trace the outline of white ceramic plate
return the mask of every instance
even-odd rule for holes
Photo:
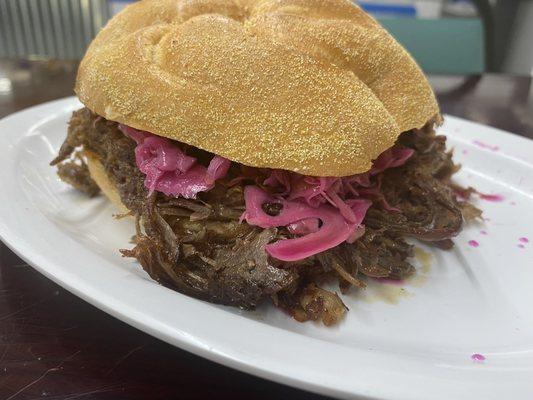
[[[441,130],[456,149],[456,157],[464,166],[458,177],[460,183],[497,195],[498,201],[478,200],[488,222],[467,227],[456,241],[456,248],[448,252],[424,249],[432,255],[419,257],[417,276],[401,285],[373,284],[366,291],[342,297],[351,310],[339,327],[328,328],[312,323],[298,324],[274,307],[265,306],[254,312],[245,312],[192,299],[153,283],[135,262],[119,257],[118,248],[128,248],[133,229],[131,221],[112,219],[113,208],[102,198],[88,199],[59,181],[48,162],[54,157],[64,137],[70,112],[81,106],[74,97],[37,106],[0,121],[0,237],[11,248],[35,268],[67,289],[110,314],[158,338],[209,359],[259,376],[312,391],[345,398],[406,399],[505,398],[532,399],[533,392],[533,243],[526,243],[526,238],[533,238],[533,142],[501,131],[451,117]],[[485,361],[472,361],[472,354],[483,354]]]

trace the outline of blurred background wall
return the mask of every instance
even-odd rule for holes
[[[427,72],[451,74],[473,74],[488,71],[501,71],[528,75],[533,73],[533,1],[527,0],[357,0],[358,4],[374,16],[408,49]],[[112,15],[133,1],[127,0],[0,0],[0,57],[9,58],[80,59],[90,41]]]
[[[82,57],[86,48],[94,36],[105,24],[111,15],[110,3],[106,0],[0,0],[0,57],[22,57],[43,58],[78,59]]]
[[[533,76],[533,1],[523,1],[515,2],[508,0],[507,7],[512,7],[511,3],[515,3],[512,12],[514,13],[510,26],[511,28],[508,43],[503,46],[507,48],[507,52],[503,55],[502,60],[501,69],[505,71],[517,74],[529,74]]]

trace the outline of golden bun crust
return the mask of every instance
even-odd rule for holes
[[[119,209],[120,213],[125,214],[129,212],[129,209],[125,206],[121,200],[120,195],[114,184],[112,183],[107,174],[104,167],[96,155],[88,151],[84,151],[84,154],[91,177],[101,190],[106,197]]]
[[[394,143],[401,132],[421,127],[434,118],[439,118],[439,109],[433,93],[424,75],[411,57],[377,22],[352,3],[344,0],[144,0],[129,6],[110,21],[91,44],[79,68],[76,91],[80,99],[89,109],[106,118],[189,144],[249,166],[285,169],[316,176],[345,176],[369,170],[372,160]]]

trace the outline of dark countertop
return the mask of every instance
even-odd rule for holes
[[[164,343],[117,320],[74,296],[35,271],[0,243],[0,399],[18,400],[29,399],[155,399],[185,398],[190,399],[212,398],[255,399],[318,399],[322,397],[250,376],[205,360]],[[463,77],[430,77],[443,112],[507,130],[533,139],[533,89],[530,77],[486,74],[481,76]],[[71,95],[76,69],[76,63],[10,61],[0,60],[0,117],[42,102]]]

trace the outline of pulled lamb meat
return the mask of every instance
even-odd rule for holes
[[[141,217],[143,230],[139,227],[136,247],[131,250],[121,250],[125,256],[137,258],[152,278],[166,286],[173,287],[186,294],[209,301],[248,308],[253,308],[265,297],[289,288],[296,283],[298,276],[294,271],[274,267],[264,251],[264,246],[276,236],[276,230],[263,230],[228,221],[207,221],[204,226],[199,221],[210,218],[208,213],[203,214],[203,218],[187,224],[181,221],[192,221],[181,216],[162,214],[156,200],[156,195],[152,195],[147,202],[146,212]]]
[[[364,277],[402,279],[415,272],[409,261],[414,248],[403,239],[410,236],[446,249],[453,245],[451,239],[462,229],[464,209],[477,210],[473,206],[458,202],[451,188],[450,177],[459,169],[452,161],[452,154],[445,149],[445,136],[436,136],[432,126],[403,133],[398,140],[399,145],[414,149],[414,155],[402,166],[383,171],[378,177],[381,198],[374,201],[364,220],[365,233],[351,244],[345,242],[331,249],[299,261],[282,262],[269,256],[264,246],[276,240],[294,237],[286,227],[263,229],[239,221],[245,210],[244,193],[245,184],[263,182],[252,175],[243,177],[243,169],[233,164],[226,177],[217,181],[212,189],[198,194],[196,200],[167,196],[159,192],[149,193],[144,184],[144,177],[135,163],[135,141],[120,130],[118,124],[98,116],[86,108],[74,112],[69,125],[68,135],[52,165],[58,165],[60,178],[92,196],[99,191],[90,177],[82,155],[85,150],[97,155],[124,203],[136,218],[137,231],[134,249],[121,250],[124,256],[135,257],[154,280],[188,295],[213,302],[251,309],[267,298],[299,321],[316,320],[332,326],[342,318],[347,309],[338,295],[319,286],[336,278],[343,294],[353,287],[365,287]],[[202,163],[209,158],[210,154],[188,146],[183,146]],[[264,204],[264,211],[271,216],[279,213],[278,204]]]
[[[446,140],[445,136],[437,136],[429,126],[419,130],[414,130],[401,134],[398,143],[415,150],[409,162],[400,167],[384,171],[381,176],[381,191],[387,202],[400,212],[392,213],[376,207],[370,209],[365,219],[367,226],[433,243],[438,246],[458,234],[462,228],[463,218],[460,205],[456,200],[450,186],[450,178],[460,168],[452,162],[452,152],[447,152],[445,144]]]
[[[87,165],[81,154],[77,153],[74,158],[58,165],[58,171],[57,171],[59,178],[81,192],[91,197],[95,196],[100,192],[100,188],[98,186],[92,179]]]
[[[89,109],[84,108],[74,112],[69,124],[67,137],[60,149],[57,157],[52,161],[50,165],[58,165],[59,170],[63,169],[66,175],[73,175],[66,170],[76,168],[73,160],[79,159],[83,160],[83,151],[90,151],[96,155],[104,167],[109,177],[121,195],[121,200],[127,208],[138,214],[143,210],[148,192],[144,185],[144,177],[135,164],[135,142],[123,134],[117,127],[117,123],[105,119],[92,113]],[[60,174],[60,178],[69,183],[64,174]]]

